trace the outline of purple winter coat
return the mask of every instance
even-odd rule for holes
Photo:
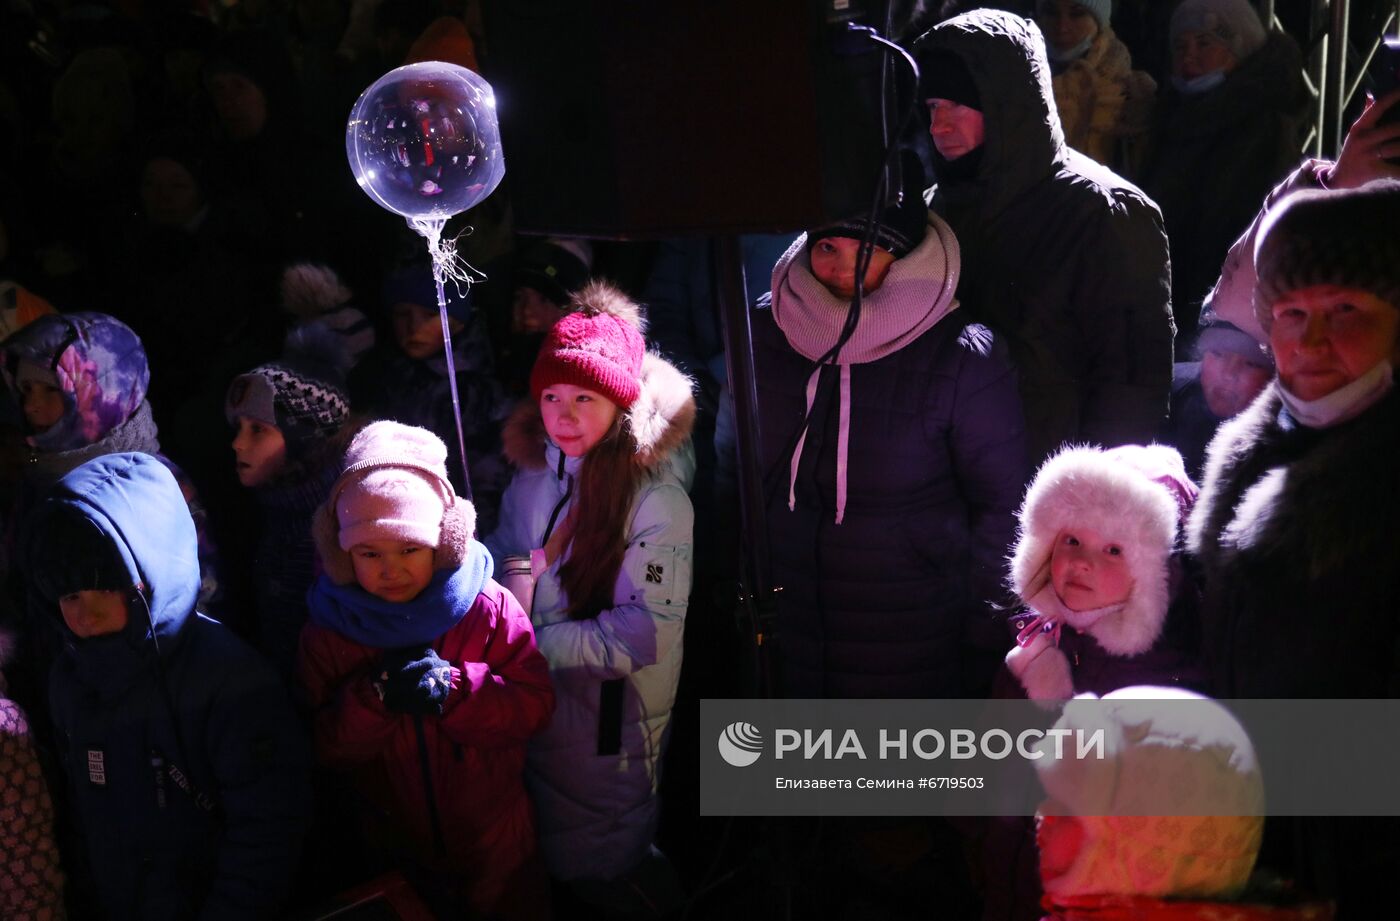
[[[1003,343],[986,328],[950,315],[893,355],[851,367],[848,496],[843,524],[835,524],[836,449],[839,424],[835,366],[823,370],[795,486],[795,508],[788,507],[789,467],[806,408],[805,389],[814,364],[792,349],[763,301],[752,315],[764,476],[774,584],[780,586],[778,644],[785,697],[983,697],[1010,639],[986,602],[1001,597],[1000,577],[1027,471],[1024,423],[1016,381]]]

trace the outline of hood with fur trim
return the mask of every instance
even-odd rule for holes
[[[1071,625],[1092,636],[1107,652],[1119,656],[1134,656],[1149,650],[1160,636],[1170,603],[1170,558],[1175,549],[1182,508],[1172,490],[1145,474],[1140,463],[1128,463],[1099,448],[1069,446],[1045,462],[1029,488],[1019,516],[1020,529],[1010,561],[1010,586],[1027,605],[1050,584],[1050,560],[1057,535],[1066,527],[1090,528],[1120,543],[1135,583],[1126,605],[1081,628],[1070,619]],[[1159,444],[1136,448],[1153,466],[1158,466],[1193,489],[1175,450]]]
[[[647,353],[642,362],[639,398],[624,414],[624,423],[639,448],[635,461],[643,470],[654,471],[679,451],[689,438],[694,425],[696,410],[691,380],[667,360],[654,353]],[[548,466],[546,450],[550,444],[537,401],[527,399],[518,406],[506,423],[502,431],[503,453],[512,464],[521,469],[542,469]]]

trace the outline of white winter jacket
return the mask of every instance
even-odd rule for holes
[[[681,667],[683,630],[691,584],[693,510],[687,493],[695,467],[688,436],[694,410],[687,379],[662,359],[649,354],[643,367],[644,396],[631,411],[672,413],[641,428],[658,433],[650,446],[654,460],[634,501],[624,557],[613,593],[613,607],[588,620],[571,620],[558,572],[569,551],[536,578],[531,613],[539,649],[548,661],[558,703],[550,724],[531,741],[526,779],[537,810],[541,852],[552,875],[560,879],[614,879],[635,867],[648,852],[658,822],[658,771]],[[543,547],[551,527],[564,520],[574,500],[575,480],[583,459],[566,458],[544,435],[537,406],[523,406],[507,425],[507,453],[519,468],[503,498],[498,531],[485,542],[497,560]],[[672,401],[648,399],[647,387],[671,390]]]

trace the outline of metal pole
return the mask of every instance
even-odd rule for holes
[[[1316,89],[1316,106],[1314,124],[1312,132],[1312,155],[1317,158],[1323,158],[1325,145],[1327,108],[1327,66],[1329,47],[1329,37],[1324,33],[1319,36],[1316,48],[1309,63],[1309,69],[1311,80]],[[1309,29],[1311,35],[1319,35],[1323,18],[1327,14],[1328,0],[1315,0],[1310,18]]]
[[[752,339],[741,245],[737,235],[729,234],[715,239],[716,290],[722,322],[729,386],[734,402],[738,462],[739,493],[743,542],[740,570],[742,576],[741,603],[749,614],[756,661],[757,690],[764,696],[775,697],[778,691],[772,652],[774,610],[770,579],[770,559],[766,519],[766,504],[759,451],[760,429]]]
[[[1343,120],[1345,104],[1346,76],[1345,72],[1349,21],[1349,0],[1331,0],[1331,28],[1329,36],[1329,54],[1327,62],[1327,78],[1324,88],[1324,107],[1327,114],[1325,141],[1331,148],[1324,152],[1334,157],[1340,149],[1343,136]]]

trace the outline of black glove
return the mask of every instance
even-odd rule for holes
[[[419,715],[440,715],[452,689],[456,687],[460,672],[438,656],[432,648],[411,647],[386,651],[381,658],[378,678],[374,684],[386,708],[401,713]]]

